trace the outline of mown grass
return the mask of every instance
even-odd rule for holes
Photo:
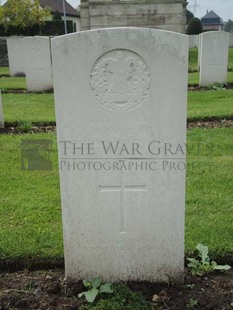
[[[56,138],[54,134],[39,134],[35,135],[2,135],[0,141],[0,162],[1,176],[3,181],[0,186],[1,190],[0,203],[0,258],[11,257],[58,257],[63,254],[62,239],[60,202],[59,183],[57,161]],[[28,171],[22,170],[21,155],[21,139],[37,140],[38,139],[52,139],[53,143],[53,150],[51,157],[53,164],[53,171]]]
[[[54,94],[3,94],[2,97],[4,114],[5,122],[8,123],[20,123],[25,121],[42,123],[55,122],[54,99]]]
[[[24,122],[47,124],[51,122],[55,122],[54,101],[54,94],[3,94],[2,97],[5,123],[16,124],[20,124]],[[191,119],[197,118],[202,119],[212,117],[221,118],[226,117],[228,118],[233,116],[233,90],[211,90],[213,91],[191,92],[188,93],[188,119],[193,120]]]
[[[56,138],[55,134],[26,134],[24,135],[2,135],[0,141],[0,167],[2,182],[0,182],[0,258],[12,258],[21,257],[25,258],[34,257],[38,258],[59,257],[63,255],[60,200]],[[200,129],[188,130],[188,144],[189,150],[188,159],[187,182],[186,225],[186,252],[194,250],[195,246],[200,242],[208,245],[212,252],[216,254],[233,253],[233,237],[232,216],[233,212],[232,199],[233,178],[232,171],[233,159],[232,155],[233,137],[233,128],[228,128],[204,130]],[[53,167],[53,171],[21,171],[21,139],[53,139],[53,150],[51,156]],[[212,146],[214,151],[209,152]]]
[[[188,93],[188,120],[197,119],[213,118],[228,118],[233,117],[233,90],[214,90],[210,91],[193,91]]]
[[[233,142],[233,128],[222,128],[220,129],[211,129],[207,130],[199,129],[193,129],[188,132],[188,146],[196,145],[200,145],[199,154],[197,150],[190,150],[188,157],[188,161],[190,168],[187,174],[186,216],[186,251],[193,249],[197,243],[207,244],[213,253],[220,255],[226,253],[233,253],[233,238],[228,238],[233,235],[233,228],[232,224],[233,218],[232,190],[233,186],[233,176],[232,172],[233,160],[232,152]]]
[[[230,48],[229,51],[229,59],[228,68],[231,70],[233,70],[233,48]]]
[[[4,67],[6,66],[2,67],[0,67],[0,75],[9,75],[10,74],[9,69],[9,67],[8,66]]]
[[[1,77],[0,80],[0,88],[1,90],[14,89],[26,89],[26,78],[24,77]]]
[[[198,49],[196,48],[192,48],[194,49],[189,49],[189,70],[193,70],[192,71],[199,69],[197,68],[198,64]]]

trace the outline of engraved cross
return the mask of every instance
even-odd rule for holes
[[[122,233],[126,233],[126,225],[125,210],[126,206],[125,199],[125,193],[128,192],[146,192],[146,184],[132,185],[127,185],[126,186],[125,181],[124,179],[121,185],[99,185],[100,194],[101,193],[119,192],[120,194],[120,213],[121,225],[120,232]]]

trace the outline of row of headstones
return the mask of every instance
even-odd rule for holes
[[[57,131],[61,187],[66,276],[75,279],[88,279],[100,276],[106,281],[133,280],[164,281],[182,281],[184,268],[184,219],[185,197],[185,158],[188,68],[188,37],[181,34],[151,29],[117,28],[81,32],[52,39],[52,52]],[[42,53],[43,43],[41,38],[39,46],[35,38],[22,41],[27,46],[24,57],[27,61],[26,70],[31,66],[37,71],[46,70],[45,63],[51,57],[48,39],[46,53]],[[28,55],[32,48],[34,57],[41,55],[46,58],[36,59]],[[204,49],[207,43],[202,42]]]
[[[227,83],[228,60],[229,54],[229,47],[233,46],[233,35],[227,32],[216,31],[206,32],[199,35],[193,36],[189,36],[189,48],[198,47],[198,71],[200,72],[199,77],[199,86],[206,86],[210,85],[214,83],[220,83],[224,84]]]
[[[200,35],[189,35],[189,47],[190,49],[194,48],[198,48],[199,46],[199,41]],[[231,49],[233,46],[233,33],[230,33],[229,46]]]
[[[50,43],[50,38],[44,37],[29,37],[25,38],[11,38],[7,40],[9,63],[11,76],[19,76],[25,74],[26,77],[27,91],[44,91],[53,89],[52,65]],[[195,41],[199,48],[198,59],[198,68],[200,69],[199,86],[206,86],[215,83],[227,83],[228,51],[230,34],[226,32],[207,32],[195,37]],[[189,36],[189,40],[194,41],[194,37]]]

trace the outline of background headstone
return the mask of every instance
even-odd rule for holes
[[[199,57],[200,65],[200,78],[199,82],[200,86],[206,86],[215,83],[215,82],[220,83],[227,83],[227,74],[229,46],[229,32],[211,31],[212,32],[207,32],[200,34],[200,59]]]
[[[7,41],[7,49],[8,53],[9,65],[10,75],[13,76],[22,75],[26,73],[26,67],[28,60],[25,56],[26,51],[25,42],[23,38],[24,37],[10,37]]]
[[[60,167],[61,194],[62,198],[66,275],[68,279],[81,279],[101,276],[104,280],[115,281],[121,280],[182,281],[184,265],[184,216],[185,194],[185,154],[177,150],[178,145],[184,146],[186,135],[187,76],[188,68],[188,37],[184,35],[165,31],[136,28],[115,28],[106,30],[88,31],[52,39],[52,46],[54,81]],[[165,152],[166,145],[173,148],[172,152]]]
[[[3,113],[2,100],[1,89],[0,92],[0,128],[4,128],[4,118]]]
[[[189,35],[189,46],[190,50],[192,48],[198,48],[199,42],[199,35]]]
[[[26,75],[27,91],[44,91],[53,89],[52,68],[51,56],[50,43],[50,39],[47,37],[34,36],[36,37],[30,37],[24,38],[25,50],[25,57],[27,61],[26,70]]]

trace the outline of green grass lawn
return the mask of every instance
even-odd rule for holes
[[[40,123],[51,122],[55,122],[54,101],[54,94],[3,94],[2,96],[4,115],[5,121],[6,123],[25,122],[36,122]]]
[[[229,61],[228,66],[232,71],[233,69],[233,48],[230,48],[229,51]]]
[[[223,128],[219,129],[211,129],[207,130],[199,129],[188,130],[188,145],[191,147],[197,144],[201,145],[199,156],[197,149],[190,150],[190,153],[187,158],[190,165],[187,175],[186,215],[186,251],[193,249],[196,243],[201,243],[209,245],[210,250],[220,255],[228,252],[233,254],[233,228],[232,224],[233,218],[232,190],[233,186],[233,176],[232,172],[233,160],[232,152],[233,146],[233,128]],[[191,166],[193,164],[198,166]]]
[[[56,141],[56,134],[26,134],[24,135],[2,135],[0,141],[0,167],[2,182],[0,182],[0,258],[33,257],[59,257],[63,255],[59,184]],[[200,129],[188,130],[188,155],[186,221],[186,252],[193,250],[198,243],[203,243],[208,245],[212,253],[216,254],[233,253],[233,237],[232,216],[233,212],[232,199],[233,178],[232,171],[233,160],[232,156],[233,128],[223,128],[206,130]],[[53,171],[21,171],[21,139],[53,139],[53,150],[51,158],[53,163]],[[212,153],[209,148],[213,148]]]
[[[8,123],[14,124],[16,123],[21,124],[24,122],[39,123],[44,124],[52,122],[55,122],[54,101],[54,94],[2,94],[4,116],[6,125]],[[190,120],[199,118],[200,119],[212,117],[220,118],[227,117],[233,117],[233,90],[214,90],[210,91],[204,91],[200,92],[192,91],[188,92],[188,117]]]
[[[201,119],[213,117],[218,118],[226,118],[233,117],[233,90],[214,90],[210,91],[190,91],[188,94],[188,120],[197,119]]]
[[[9,75],[10,74],[9,69],[9,67],[0,67],[0,75],[6,75],[4,74]]]
[[[4,182],[1,182],[0,211],[0,257],[28,257],[32,256],[37,257],[57,257],[63,254],[62,238],[60,200],[58,170],[57,163],[56,139],[55,134],[38,134],[36,135],[2,135],[0,138],[0,169],[3,169],[1,173]],[[53,167],[53,171],[21,171],[21,157],[20,148],[22,139],[53,139],[53,151],[52,155]]]
[[[1,77],[0,80],[0,89],[4,90],[11,89],[26,89],[26,78],[24,77]]]
[[[192,71],[199,69],[197,68],[198,62],[198,49],[196,48],[192,48],[194,49],[189,49],[189,70],[193,70]]]

